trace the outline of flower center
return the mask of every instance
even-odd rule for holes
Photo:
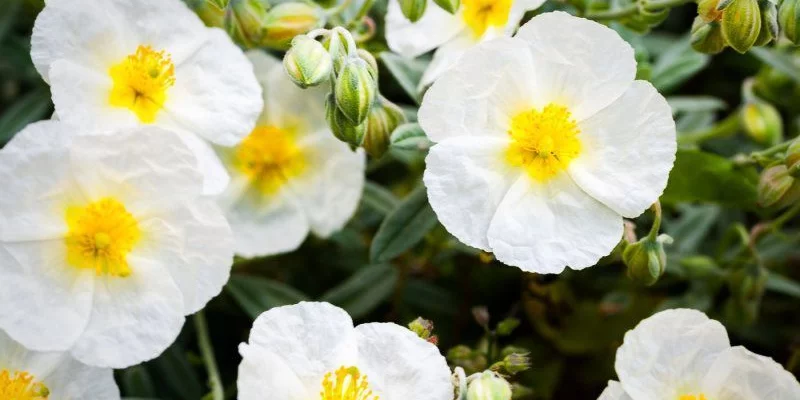
[[[305,169],[307,165],[306,158],[302,151],[297,145],[294,135],[290,131],[273,126],[257,126],[248,137],[243,140],[236,150],[236,163],[240,171],[247,176],[255,187],[265,194],[274,194],[291,178],[300,175]]]
[[[322,383],[321,400],[379,400],[379,397],[373,393],[369,386],[366,375],[362,375],[357,367],[346,367],[342,366],[333,373],[329,372],[326,374]]]
[[[131,275],[131,270],[126,258],[141,237],[141,233],[137,221],[125,208],[120,202],[112,198],[105,198],[83,207],[75,206],[67,208],[66,219],[69,231],[65,239],[68,263],[78,268],[94,269],[97,275],[105,274],[118,277],[125,277]]]
[[[134,54],[129,55],[119,63],[110,68],[109,73],[113,81],[113,87],[110,94],[109,101],[112,106],[128,108],[137,116],[142,123],[151,123],[155,121],[156,115],[163,107],[166,97],[166,91],[175,84],[174,71],[174,65],[169,54],[164,51],[155,52],[150,46],[140,45]]]
[[[695,394],[691,394],[681,395],[678,400],[707,400],[707,399],[703,393],[696,395]]]
[[[507,160],[511,165],[524,167],[532,178],[539,181],[547,180],[566,168],[573,159],[577,157],[581,150],[581,143],[578,138],[579,130],[576,123],[567,108],[553,104],[549,104],[540,111],[535,109],[521,113],[512,118],[509,134],[513,140],[506,153]]]
[[[49,390],[44,384],[34,381],[34,378],[26,372],[15,371],[13,374],[4,368],[0,372],[0,399],[19,400],[47,400],[49,395]]]
[[[511,8],[512,0],[462,0],[463,12],[463,16],[464,20],[476,37],[482,36],[489,27],[500,26],[505,26],[507,22]]]

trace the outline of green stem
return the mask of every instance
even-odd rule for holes
[[[211,391],[210,395],[212,400],[224,400],[224,388],[220,377],[219,372],[215,358],[212,344],[208,332],[207,322],[203,311],[201,310],[194,315],[193,319],[195,326],[200,350],[209,378],[209,383]]]
[[[725,137],[732,135],[739,131],[740,127],[740,119],[738,113],[733,113],[712,127],[706,130],[686,133],[679,136],[678,141],[680,145],[694,145],[699,144],[711,139]]]
[[[662,209],[659,201],[656,201],[651,207],[654,213],[654,221],[650,231],[648,235],[648,239],[654,242],[657,238],[662,220]]]
[[[349,25],[360,20],[365,16],[366,16],[374,4],[374,0],[365,0],[358,12],[354,17],[348,24]]]
[[[343,0],[342,2],[335,6],[326,10],[326,13],[330,16],[334,16],[340,13],[346,9],[348,7],[349,7],[352,0]]]
[[[611,20],[618,19],[635,15],[639,13],[640,7],[649,12],[655,12],[689,3],[694,0],[661,0],[659,1],[646,1],[641,5],[634,2],[634,3],[618,9],[590,12],[585,15],[586,18],[596,20]]]
[[[770,223],[770,227],[774,230],[778,230],[787,222],[799,214],[800,214],[800,202],[797,202],[782,214]]]

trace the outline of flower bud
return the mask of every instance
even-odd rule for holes
[[[266,17],[266,10],[263,4],[258,0],[229,0],[227,10],[225,14],[224,23],[226,29],[230,36],[236,41],[246,47],[256,47],[261,41],[264,35],[264,21]]]
[[[455,14],[460,6],[460,0],[434,0],[435,3],[440,7],[451,14]]]
[[[723,13],[722,9],[718,8],[720,0],[698,0],[698,14],[701,19],[706,22],[718,21],[722,19]]]
[[[715,54],[721,52],[726,45],[719,22],[705,22],[702,18],[697,17],[694,22],[691,32],[691,43],[693,48],[699,52],[710,54]]]
[[[373,76],[370,72],[370,67],[367,62],[360,58],[356,57],[350,57],[345,62],[339,75],[336,80],[335,91],[336,102],[339,108],[342,112],[353,124],[360,125],[365,121],[374,102],[377,94],[377,85]]]
[[[680,264],[687,276],[696,279],[703,279],[722,275],[722,272],[716,262],[711,257],[700,255],[695,256],[688,256],[680,260]]]
[[[507,372],[512,375],[514,375],[518,373],[526,370],[531,367],[530,357],[529,359],[528,353],[513,353],[508,355],[503,359],[502,364],[502,368]]]
[[[472,315],[477,324],[487,330],[490,322],[491,316],[486,306],[476,306],[471,309]]]
[[[328,80],[332,69],[332,60],[330,56],[323,46],[315,40],[305,35],[299,35],[293,40],[291,49],[287,52],[283,60],[284,67],[290,77],[296,84],[302,88],[318,85]]]
[[[761,28],[757,39],[754,46],[762,46],[777,38],[779,33],[777,6],[769,0],[759,0],[759,5],[761,16]]]
[[[424,319],[421,317],[415,318],[415,320],[408,324],[408,328],[418,336],[423,339],[428,339],[431,335],[433,331],[434,327],[433,322],[429,320]]]
[[[780,5],[778,13],[779,24],[785,37],[795,44],[800,43],[800,0],[783,0]]]
[[[318,6],[312,4],[297,2],[280,3],[268,11],[264,24],[264,34],[261,45],[276,49],[287,49],[295,36],[302,35],[307,33],[314,29],[319,28],[325,25],[325,15],[323,9]]]
[[[741,110],[741,117],[745,130],[749,137],[758,143],[767,146],[772,146],[780,142],[783,137],[783,125],[781,117],[776,108],[769,103],[760,101],[747,103]]]
[[[224,28],[225,26],[225,11],[227,7],[228,0],[203,0],[199,1],[195,1],[187,3],[203,22],[206,26]]]
[[[757,189],[758,197],[758,204],[762,207],[782,207],[792,203],[800,198],[800,184],[790,175],[786,165],[782,164],[773,166],[762,171]]]
[[[511,385],[504,379],[494,372],[489,371],[485,371],[477,376],[471,377],[468,385],[467,396],[467,400],[510,400],[512,396],[512,392]]]
[[[761,15],[758,0],[732,0],[724,9],[724,14],[721,23],[722,33],[728,45],[740,53],[744,53],[750,49],[755,43],[758,38],[761,27]]]
[[[663,245],[665,243],[669,244],[672,240],[669,236],[661,235],[654,240],[646,237],[637,242],[627,246],[622,255],[623,261],[628,268],[628,274],[630,278],[644,285],[649,286],[655,284],[665,271],[666,265],[666,256]]]
[[[795,178],[800,178],[800,138],[795,138],[790,144],[786,152],[784,160],[784,164],[787,168],[788,173]]]
[[[348,39],[344,35],[350,33],[345,31],[334,30],[330,34],[323,42],[323,44],[333,59],[334,71],[337,77],[341,72],[346,60],[349,58],[348,45]]]
[[[378,158],[382,156],[389,147],[391,134],[398,126],[406,122],[406,118],[402,110],[394,104],[380,96],[372,107],[367,120],[367,129],[362,146],[373,157]]]
[[[371,69],[371,73],[377,83],[378,77],[378,66],[377,61],[373,55],[368,51],[364,49],[358,49],[357,54],[361,59],[365,60]]]
[[[366,124],[355,125],[342,113],[338,106],[334,94],[329,94],[326,101],[326,120],[335,137],[344,142],[349,144],[353,148],[360,146],[366,133]]]
[[[423,15],[426,9],[427,4],[427,0],[399,0],[400,7],[402,12],[406,18],[412,22],[418,21]]]

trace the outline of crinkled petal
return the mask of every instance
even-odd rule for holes
[[[487,251],[491,251],[487,235],[490,224],[501,202],[512,185],[520,177],[520,169],[511,167],[504,159],[504,152],[510,144],[508,140],[490,136],[478,137],[451,138],[432,147],[426,159],[426,167],[423,180],[427,189],[428,199],[439,220],[449,232],[465,244]]]
[[[470,34],[460,34],[440,46],[434,54],[431,62],[426,69],[419,83],[419,87],[425,87],[431,84],[437,79],[448,71],[452,67],[457,64],[460,58],[468,49],[477,43]]]
[[[506,34],[511,35],[517,30],[520,22],[528,11],[531,11],[539,8],[544,4],[546,0],[513,0],[512,6],[509,15],[505,28]]]
[[[362,373],[366,374],[370,385],[379,395],[380,399],[391,400],[452,400],[454,391],[451,379],[451,373],[446,361],[436,346],[422,339],[408,329],[392,323],[368,323],[357,327],[359,361],[357,365]]]
[[[443,44],[465,29],[466,25],[458,13],[454,15],[445,11],[429,0],[424,14],[417,22],[410,21],[402,14],[398,0],[390,0],[386,16],[386,39],[390,49],[394,52],[409,58],[417,57]]]
[[[575,17],[563,12],[549,12],[538,15],[522,26],[515,37],[526,42],[533,53],[533,57],[536,62],[536,73],[540,79],[539,95],[551,102],[557,102],[567,106],[578,121],[583,120],[610,104],[624,93],[635,79],[636,64],[632,47],[613,30],[593,21]]]
[[[609,381],[607,386],[601,394],[598,400],[632,400],[631,397],[627,395],[622,386],[618,381]]]
[[[767,400],[791,400],[800,399],[800,384],[795,377],[772,359],[753,353],[741,346],[737,346],[723,351],[716,360],[710,369],[702,384],[703,392],[708,399],[732,400],[748,400],[752,399]]]
[[[636,80],[627,92],[615,102],[580,124],[581,153],[568,167],[570,175],[583,190],[623,216],[634,219],[658,199],[666,186],[670,171],[674,163],[677,146],[675,126],[669,105],[650,83]]]
[[[317,386],[307,388],[285,361],[264,347],[247,345],[243,343],[239,348],[242,359],[238,369],[237,387],[239,400],[262,400],[268,398],[291,400],[306,400],[315,398],[322,387],[321,383]]]
[[[525,175],[515,182],[498,207],[488,231],[488,242],[497,259],[506,264],[518,267],[526,271],[541,273],[559,273],[567,266],[573,269],[581,269],[594,265],[602,257],[609,254],[622,238],[623,224],[621,216],[583,192],[564,172],[545,182],[537,182]]]
[[[615,369],[626,392],[634,399],[665,398],[678,398],[681,394],[696,393],[701,387],[701,381],[711,367],[715,359],[730,346],[726,330],[719,322],[710,319],[702,312],[686,309],[675,309],[660,312],[644,320],[625,335],[623,344],[617,349]]]
[[[196,158],[198,167],[203,177],[203,195],[216,196],[225,190],[230,182],[230,177],[225,167],[215,151],[213,146],[206,140],[194,134],[188,134],[184,132],[179,134],[184,143],[188,146]]]

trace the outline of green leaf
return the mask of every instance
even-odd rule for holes
[[[156,393],[153,379],[144,365],[137,365],[121,371],[121,377],[120,382],[124,393],[128,395],[143,398],[152,398],[156,397]]]
[[[197,374],[188,360],[186,356],[186,352],[180,344],[176,342],[157,358],[148,364],[153,370],[153,377],[164,384],[164,386],[172,394],[171,398],[176,398],[186,400],[196,400],[201,398],[204,394],[205,390]]]
[[[769,290],[791,296],[796,298],[800,298],[800,283],[794,281],[790,279],[775,273],[769,273],[766,284],[766,288]]]
[[[710,96],[671,96],[666,98],[672,110],[673,114],[682,113],[682,112],[689,113],[717,111],[727,108],[727,104],[723,100]]]
[[[390,141],[392,147],[405,150],[419,150],[424,151],[430,148],[433,144],[422,129],[418,123],[408,123],[397,127],[391,136]]]
[[[404,90],[417,104],[421,104],[421,94],[418,89],[419,83],[424,72],[427,67],[428,62],[421,59],[408,59],[396,54],[389,52],[382,52],[379,56],[382,61],[392,75]]]
[[[752,168],[739,168],[732,161],[720,156],[695,150],[678,150],[675,164],[671,173],[667,187],[662,197],[662,201],[669,203],[688,202],[703,202],[747,208],[754,208],[756,200],[756,187],[758,176]]]
[[[426,234],[436,225],[437,221],[436,215],[428,203],[426,190],[423,185],[416,189],[383,221],[376,234],[370,249],[370,259],[375,263],[389,260],[399,255],[414,246],[423,239]]]
[[[334,304],[344,309],[354,318],[360,318],[366,315],[377,307],[393,293],[398,277],[397,269],[388,264],[378,264],[365,267],[359,270],[344,282],[325,293],[320,300]]]
[[[396,208],[400,201],[390,191],[376,183],[370,181],[366,181],[364,187],[363,195],[361,200],[362,204],[381,214],[386,215]]]
[[[6,35],[12,28],[15,22],[22,0],[5,0],[0,3],[0,43],[4,40]]]
[[[296,289],[281,282],[261,277],[237,275],[233,275],[225,288],[250,317],[254,319],[264,312],[272,308],[280,306],[294,304],[308,299],[306,295]]]
[[[781,72],[782,72],[792,78],[795,82],[800,83],[800,67],[795,64],[791,56],[778,50],[764,47],[755,47],[750,49],[750,54],[752,54],[766,64]]]
[[[661,92],[666,92],[679,86],[685,82],[707,66],[710,61],[710,56],[696,52],[691,47],[688,36],[677,41],[664,52],[656,61],[653,66],[651,82]]]
[[[27,94],[12,105],[0,116],[0,145],[7,143],[13,136],[28,124],[39,120],[47,116],[52,108],[49,90],[46,88],[40,88]]]
[[[699,250],[702,243],[718,219],[721,213],[721,209],[717,206],[713,205],[685,205],[679,207],[680,217],[675,221],[665,220],[665,232],[673,238],[675,242],[668,248],[681,254],[692,254]]]

